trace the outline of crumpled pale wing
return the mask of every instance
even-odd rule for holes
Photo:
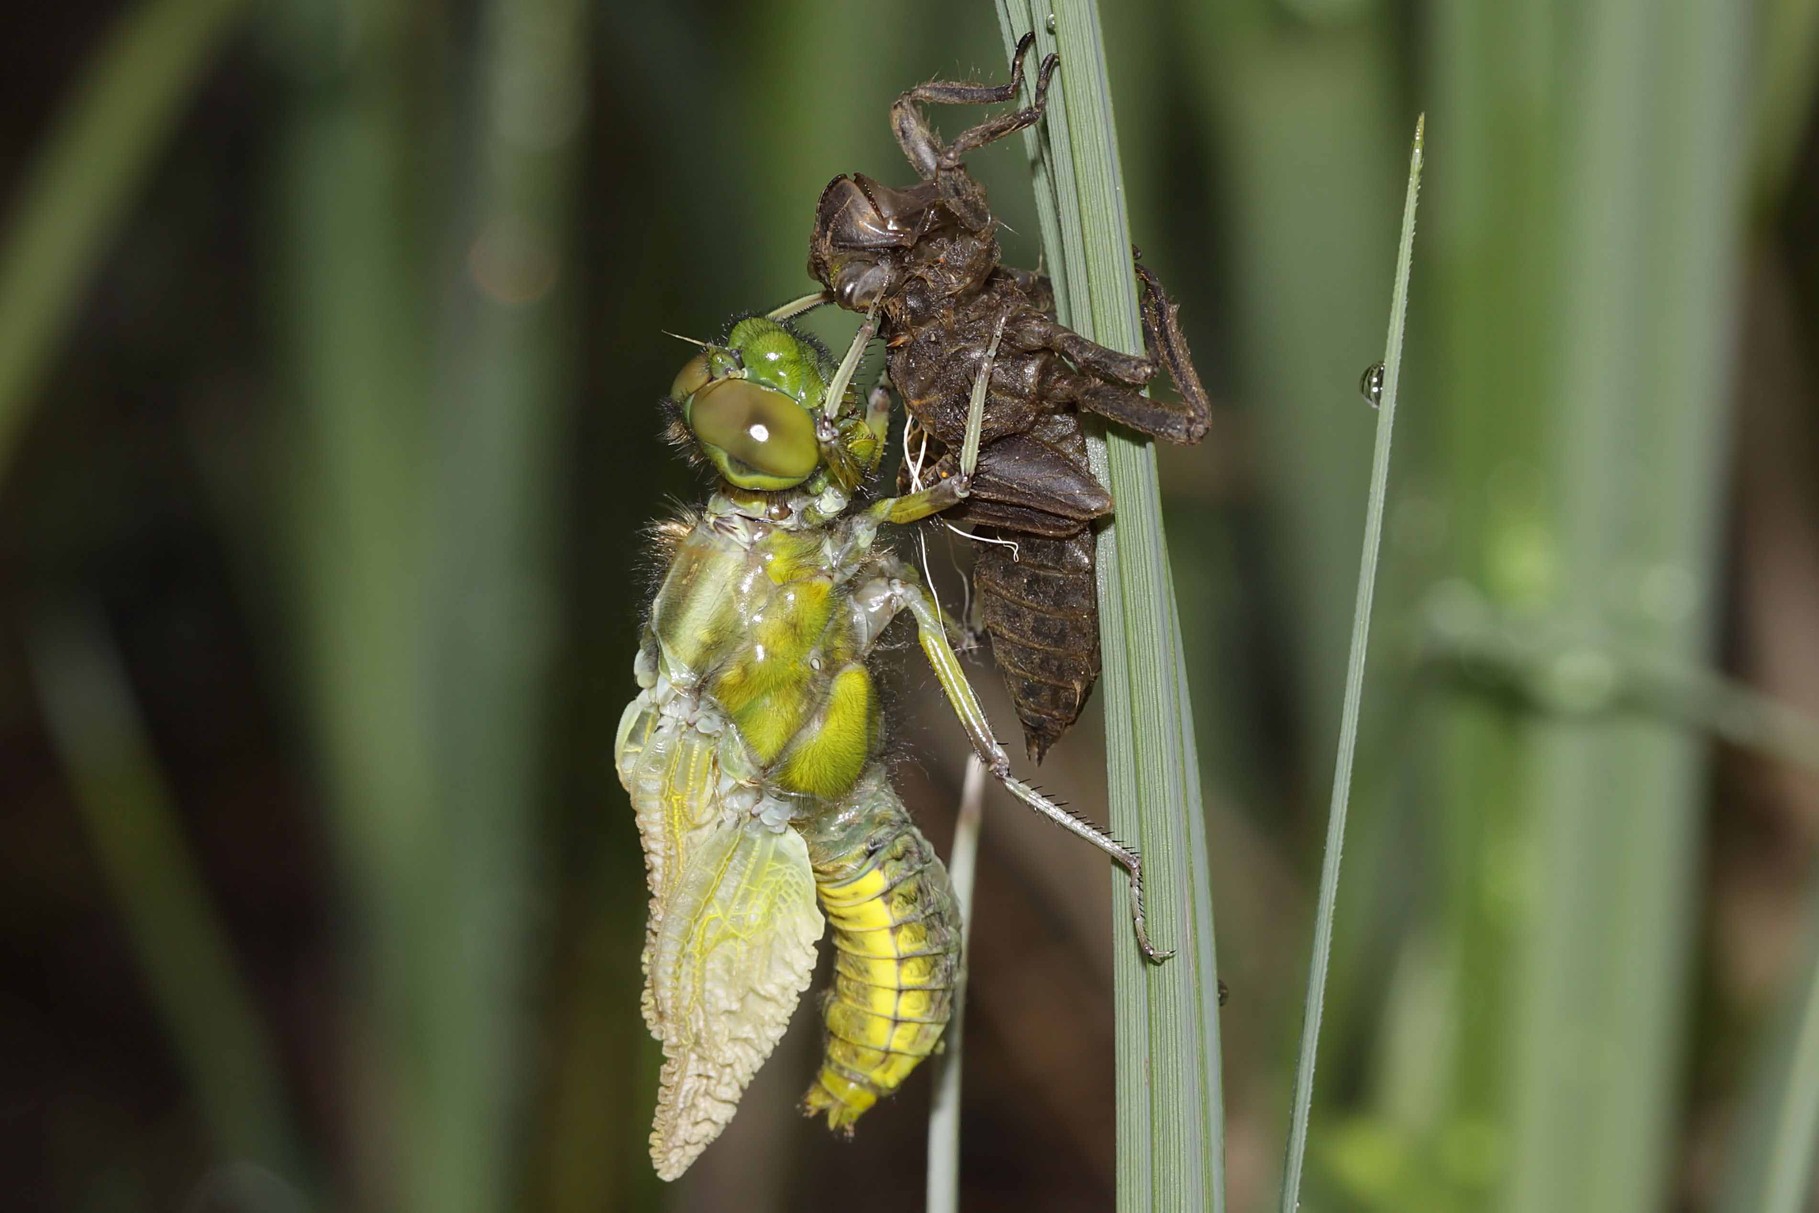
[[[793,829],[774,830],[756,819],[716,829],[689,854],[658,924],[647,966],[647,996],[665,1056],[650,1146],[656,1171],[665,1181],[678,1177],[729,1122],[744,1089],[782,1035],[801,994],[811,980],[817,942],[823,930],[806,843]]]
[[[662,713],[650,694],[642,694],[629,705],[622,719],[615,748],[618,771],[634,807],[647,869],[647,881],[651,896],[643,961],[646,983],[643,998],[643,1015],[653,1036],[663,1040],[664,1033],[658,1021],[650,979],[651,962],[658,931],[688,859],[721,826],[726,812],[719,793],[721,781],[718,751],[722,738]]]

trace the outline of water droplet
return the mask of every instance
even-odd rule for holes
[[[1048,33],[1052,34],[1056,33],[1057,25],[1055,16],[1052,12],[1047,15],[1045,26]]]
[[[1385,373],[1384,363],[1380,361],[1372,364],[1365,370],[1360,380],[1359,389],[1365,400],[1375,409],[1381,404]]]

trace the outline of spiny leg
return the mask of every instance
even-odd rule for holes
[[[1140,262],[1140,251],[1133,246],[1134,268],[1142,286],[1141,309],[1147,352],[1166,367],[1182,399],[1180,410],[1187,421],[1185,442],[1194,443],[1204,437],[1211,421],[1211,401],[1199,378],[1178,319],[1178,306],[1167,295],[1157,277]]]
[[[834,483],[849,493],[858,488],[867,473],[840,438],[836,418],[841,414],[850,385],[875,330],[877,310],[874,306],[856,333],[850,348],[828,383],[821,416],[816,419],[816,434],[825,466]]]
[[[1045,334],[1047,347],[1061,354],[1080,369],[1098,378],[1112,381],[1136,388],[1143,388],[1153,378],[1157,367],[1153,360],[1144,356],[1127,354],[1098,344],[1055,321],[1051,330]]]
[[[948,145],[944,159],[944,167],[955,167],[971,152],[1034,124],[1039,121],[1046,110],[1050,81],[1059,63],[1059,55],[1051,53],[1039,67],[1035,93],[1030,105],[1020,110],[984,121],[963,132]],[[1021,86],[1021,76],[1017,74],[1006,88],[1008,93],[1004,100],[1012,100]],[[919,98],[925,101],[939,103],[948,99],[937,94]]]
[[[1056,394],[1080,408],[1152,437],[1182,444],[1198,443],[1210,426],[1211,403],[1194,367],[1178,318],[1178,306],[1168,297],[1155,275],[1134,258],[1140,255],[1133,249],[1135,271],[1141,283],[1141,311],[1148,359],[1140,359],[1098,346],[1056,323],[1047,345],[1065,355],[1082,373],[1059,387]],[[1179,402],[1144,396],[1141,391],[1159,366],[1167,368],[1182,398]],[[1139,379],[1130,373],[1140,367],[1148,372]]]
[[[832,302],[832,295],[824,289],[790,301],[777,307],[766,313],[768,319],[780,322],[792,319]]]
[[[1121,385],[1086,381],[1076,383],[1058,393],[1059,398],[1071,401],[1080,410],[1100,416],[1144,435],[1188,446],[1199,441],[1206,433],[1207,421],[1173,402],[1143,395],[1139,390]]]
[[[1148,937],[1144,904],[1141,856],[1090,822],[1078,818],[1012,773],[1008,756],[993,736],[987,716],[946,636],[940,611],[907,567],[899,566],[899,575],[890,587],[899,604],[911,611],[917,623],[920,643],[946,696],[965,729],[973,747],[992,775],[1016,798],[1045,817],[1103,851],[1128,874],[1131,919],[1139,947],[1150,963],[1161,963],[1173,955],[1173,951],[1158,951]]]
[[[923,104],[997,104],[1015,99],[1023,86],[1025,58],[1034,45],[1034,33],[1029,33],[1019,43],[1013,56],[1011,78],[1007,84],[996,86],[946,81],[930,82],[903,92],[892,106],[892,126],[897,139],[908,160],[924,180],[933,180],[940,169],[955,167],[967,152],[1028,126],[1038,120],[1046,106],[1048,82],[1059,60],[1052,53],[1040,67],[1036,95],[1030,107],[978,124],[944,147],[919,108]]]

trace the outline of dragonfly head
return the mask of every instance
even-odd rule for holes
[[[855,394],[849,391],[832,417],[823,411],[831,370],[826,352],[816,341],[786,324],[755,315],[735,322],[723,345],[709,345],[682,367],[671,388],[673,438],[701,453],[727,484],[743,490],[779,492],[805,485],[816,491],[830,481],[849,493],[880,459],[883,446],[861,415]]]

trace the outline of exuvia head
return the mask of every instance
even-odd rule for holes
[[[686,363],[671,386],[672,439],[704,456],[728,485],[749,491],[779,492],[806,484],[828,469],[844,489],[855,487],[859,470],[870,470],[876,455],[855,428],[868,433],[850,390],[831,418],[823,415],[829,377],[827,356],[818,343],[786,324],[754,315],[734,322],[723,344],[705,344],[701,353]]]
[[[926,182],[904,189],[888,187],[861,174],[836,177],[824,191],[817,208],[816,225],[811,240],[809,274],[826,286],[840,306],[863,313],[896,288],[901,272],[901,257],[935,226],[949,221],[934,183]]]

